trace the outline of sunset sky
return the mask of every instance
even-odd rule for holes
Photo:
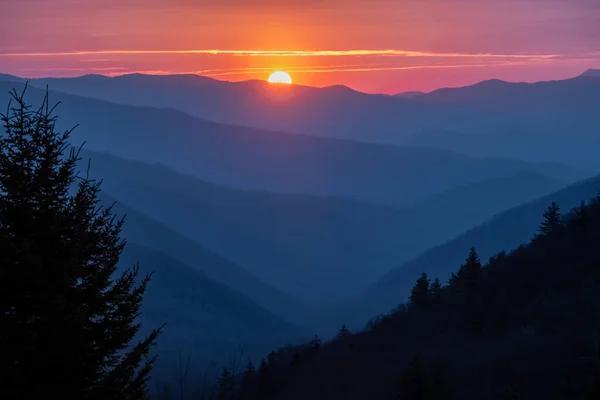
[[[282,69],[290,73],[295,83],[318,86],[344,84],[361,91],[389,93],[411,90],[427,91],[444,86],[458,86],[492,78],[514,81],[534,81],[571,77],[589,68],[600,68],[600,0],[0,0],[0,72],[27,77],[52,76],[75,76],[90,73],[113,75],[135,72],[154,73],[196,73],[224,80],[266,79],[273,70]]]

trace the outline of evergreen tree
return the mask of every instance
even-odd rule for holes
[[[442,287],[440,282],[438,278],[436,277],[431,285],[430,291],[431,293],[431,297],[432,301],[438,301],[441,297]]]
[[[345,324],[343,324],[340,329],[336,337],[337,339],[342,340],[343,340],[349,337],[350,335],[350,331]]]
[[[259,366],[258,389],[258,398],[262,400],[271,398],[272,384],[271,367],[266,363],[263,358]]]
[[[268,367],[266,362],[264,358],[260,362],[258,371],[260,376],[262,376],[266,375],[268,371]]]
[[[248,375],[252,376],[256,374],[256,369],[253,363],[250,361],[247,365],[246,369],[244,373],[246,374],[244,375]]]
[[[472,247],[466,260],[465,263],[460,266],[458,273],[452,275],[450,282],[457,290],[465,289],[469,292],[473,292],[476,288],[479,282],[483,267],[477,254],[475,248]]]
[[[218,381],[219,389],[219,394],[217,398],[219,400],[230,400],[233,398],[234,384],[234,378],[227,368],[223,368],[220,376]]]
[[[575,207],[573,210],[573,215],[572,219],[575,224],[580,227],[584,229],[586,228],[589,222],[589,218],[587,210],[587,208],[584,201],[582,200],[579,206]]]
[[[311,348],[314,350],[319,350],[322,344],[322,342],[320,338],[317,334],[315,334],[312,341],[311,342]]]
[[[270,367],[274,366],[275,362],[276,364],[276,360],[277,360],[275,351],[272,351],[267,357],[267,365]]]
[[[423,272],[416,282],[414,286],[411,291],[411,294],[409,298],[410,306],[415,309],[419,309],[427,306],[430,302],[431,297],[430,284],[430,280],[425,272]]]
[[[450,283],[451,294],[453,292],[453,299],[462,309],[465,322],[473,332],[478,333],[481,331],[484,317],[483,310],[483,304],[480,289],[480,283],[483,270],[480,260],[474,248],[471,248],[465,263],[461,265],[457,274],[453,274]]]
[[[256,369],[253,363],[249,362],[244,372],[241,383],[241,398],[246,399],[253,399],[256,397],[257,387],[257,376]]]
[[[136,344],[130,345],[142,327],[137,321],[143,296],[149,280],[148,275],[139,283],[137,266],[117,276],[117,264],[126,242],[120,237],[123,220],[116,220],[110,209],[98,206],[99,183],[77,176],[76,169],[79,152],[68,145],[71,130],[60,133],[55,130],[56,119],[46,97],[40,110],[33,110],[24,102],[24,93],[13,91],[7,114],[1,116],[4,127],[0,140],[0,351],[0,375],[3,381],[2,393],[13,393],[20,398],[46,398],[58,395],[63,398],[92,399],[146,399],[146,385],[153,361],[147,354],[161,330],[156,330]]]
[[[543,214],[543,220],[538,228],[538,232],[537,236],[547,236],[559,226],[561,225],[561,220],[560,207],[553,201],[548,208]]]

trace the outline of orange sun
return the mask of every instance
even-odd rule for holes
[[[283,71],[276,71],[271,74],[268,79],[268,82],[272,83],[287,84],[292,84],[292,80],[289,74]]]

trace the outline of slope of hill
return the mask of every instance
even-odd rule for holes
[[[92,176],[104,177],[104,188],[121,201],[185,235],[243,265],[259,278],[300,298],[335,297],[349,294],[375,279],[399,260],[407,260],[425,249],[449,239],[498,211],[550,192],[561,183],[541,175],[523,173],[505,180],[486,182],[452,192],[406,210],[400,210],[342,199],[235,190],[183,175],[165,167],[124,160],[107,154],[84,152],[84,163],[91,158]],[[447,215],[448,206],[455,207],[452,216]],[[162,246],[162,239],[158,239],[155,246]],[[487,199],[486,205],[478,204]]]
[[[443,127],[427,127],[415,132],[409,141],[414,144],[428,145],[472,155],[513,157],[537,162],[550,160],[589,169],[600,170],[600,165],[594,151],[600,144],[600,136],[597,128],[600,124],[600,118],[595,111],[600,100],[600,80],[589,73],[575,78],[558,81],[531,83],[511,83],[497,80],[487,81],[468,87],[438,90],[418,97],[418,101],[434,106],[447,106],[468,108],[475,114],[487,115],[496,114],[493,130],[482,127],[471,129],[461,129],[450,124]]]
[[[241,379],[237,398],[242,400],[267,397],[276,400],[319,399],[499,399],[597,399],[600,394],[598,339],[600,318],[600,293],[597,289],[600,278],[598,243],[600,239],[600,201],[594,200],[591,206],[582,208],[563,225],[553,225],[546,234],[508,254],[499,254],[482,267],[476,253],[463,252],[463,258],[452,269],[456,274],[448,286],[432,290],[426,279],[415,285],[415,295],[409,304],[370,324],[365,331],[353,335],[342,329],[337,340],[324,344],[314,341],[306,346],[286,348],[271,356],[260,374],[246,373]]]
[[[278,318],[245,296],[230,289],[226,286],[210,279],[197,268],[190,267],[164,254],[130,242],[126,247],[120,260],[120,267],[129,268],[139,262],[139,270],[141,275],[153,273],[151,282],[144,297],[141,320],[145,329],[152,329],[167,323],[165,329],[158,342],[157,353],[160,357],[158,366],[153,375],[167,381],[172,375],[168,370],[176,366],[178,352],[184,351],[184,357],[192,357],[195,373],[202,373],[212,362],[223,364],[241,348],[244,348],[244,356],[253,359],[269,351],[275,346],[300,339],[303,334],[299,328]]]
[[[476,248],[482,259],[486,259],[500,250],[510,250],[529,240],[541,220],[542,214],[552,202],[558,203],[563,209],[567,211],[576,206],[583,200],[587,200],[597,195],[600,190],[600,177],[596,177],[569,186],[561,190],[503,212],[481,225],[473,228],[452,240],[431,249],[412,260],[394,269],[380,278],[367,292],[361,300],[366,309],[362,314],[364,316],[385,311],[397,304],[399,300],[407,297],[413,283],[422,272],[426,272],[432,276],[437,276],[444,282],[464,258],[465,254],[472,245]]]
[[[586,77],[600,77],[600,69],[588,69],[582,74],[581,75],[581,76]]]
[[[526,139],[529,135],[553,138],[596,138],[600,119],[595,106],[600,100],[600,81],[587,74],[573,79],[533,83],[510,83],[497,80],[486,81],[467,87],[442,89],[410,98],[394,96],[372,95],[336,88],[278,87],[259,81],[251,81],[235,83],[215,81],[205,77],[191,76],[160,76],[130,75],[112,78],[96,76],[65,79],[44,79],[31,81],[34,86],[45,87],[46,83],[56,90],[127,104],[160,107],[171,107],[199,117],[221,122],[274,130],[381,143],[404,144],[409,137],[424,130],[448,130],[480,135],[502,135],[517,131]],[[529,151],[543,154],[546,160],[551,160],[552,153],[544,152],[534,147]]]
[[[86,148],[107,151],[125,158],[149,162],[161,162],[183,172],[216,182],[239,188],[265,190],[279,192],[351,197],[360,200],[397,206],[414,203],[426,197],[446,191],[454,187],[526,170],[543,173],[554,178],[571,181],[581,178],[581,173],[557,164],[538,164],[506,159],[482,159],[467,157],[447,151],[425,148],[397,147],[263,131],[203,121],[177,111],[125,106],[53,92],[50,101],[61,101],[63,105],[59,109],[61,127],[81,126],[71,138],[76,144],[86,140]],[[40,90],[30,88],[26,100],[37,105],[44,93]],[[0,93],[6,95],[12,87],[23,87],[17,82],[0,82]]]
[[[106,192],[101,192],[100,197],[103,205],[113,205],[113,210],[117,215],[126,216],[126,223],[123,228],[123,233],[128,241],[164,254],[203,273],[206,277],[229,287],[235,291],[243,294],[282,318],[297,321],[307,310],[306,306],[298,301],[286,295],[258,279],[243,268],[203,247],[189,238],[171,229],[157,221],[131,208],[116,200]],[[104,182],[104,191],[109,185],[110,179]],[[92,167],[91,176],[94,176],[95,167]]]
[[[294,85],[284,87],[271,85],[264,81],[226,82],[195,75],[181,75],[159,76],[133,74],[111,78],[94,75],[75,78],[51,78],[31,80],[31,84],[40,87],[48,85],[58,91],[130,105],[174,108],[198,117],[222,123],[235,124],[272,130],[339,138],[381,141],[376,138],[384,136],[392,140],[411,127],[411,120],[406,118],[414,113],[425,117],[426,112],[403,99],[384,95],[370,95],[338,87],[317,88]],[[460,121],[460,117],[444,110],[443,117]]]
[[[570,135],[548,135],[544,132],[533,132],[514,127],[492,134],[481,134],[452,131],[445,129],[424,130],[412,136],[407,140],[407,144],[413,146],[424,146],[437,148],[455,152],[474,157],[506,157],[537,162],[546,162],[550,161],[562,163],[591,171],[596,171],[600,169],[595,151],[600,145],[600,136],[592,132],[590,134],[574,136]],[[572,131],[569,127],[566,131]]]
[[[413,207],[409,208],[413,217],[418,221],[427,221],[426,227],[431,230],[435,230],[435,236],[450,238],[484,222],[496,214],[561,189],[568,185],[563,181],[551,178],[542,174],[527,171],[523,171],[505,177],[495,178],[472,184],[457,187],[419,202]]]
[[[342,199],[237,190],[209,183],[190,176],[182,175],[163,166],[144,164],[94,152],[84,152],[82,164],[91,159],[91,177],[103,177],[103,188],[120,202],[149,216],[176,231],[241,264],[260,279],[299,298],[310,299],[339,296],[353,292],[386,271],[394,260],[403,259],[419,250],[425,250],[436,237],[421,235],[417,221],[411,218],[410,213],[388,207]],[[154,248],[170,250],[169,254],[185,254],[172,239],[167,245],[164,238],[145,228],[138,232]],[[371,260],[370,268],[362,267]]]

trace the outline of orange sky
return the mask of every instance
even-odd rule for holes
[[[42,76],[71,76],[93,73],[113,75],[134,72],[163,73],[197,73],[227,80],[264,79],[276,68],[288,71],[296,83],[314,85],[345,84],[362,91],[391,93],[408,90],[430,90],[443,86],[458,86],[492,78],[529,81],[570,77],[588,68],[600,68],[600,0],[259,0],[0,0],[0,72],[29,77]]]

